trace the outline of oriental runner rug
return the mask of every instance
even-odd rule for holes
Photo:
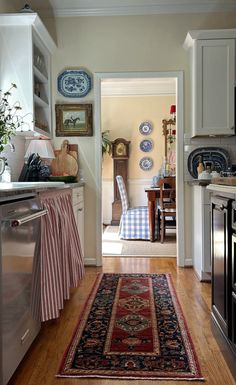
[[[59,372],[57,377],[98,377],[105,378],[138,379],[203,380],[198,362],[187,326],[169,274],[100,274],[97,279],[86,303],[78,325],[75,331],[71,342],[64,356]]]

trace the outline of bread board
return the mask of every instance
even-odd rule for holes
[[[61,150],[54,150],[55,155],[55,159],[52,160],[51,167],[51,174],[55,176],[62,176],[66,175],[71,176],[76,176],[78,173],[78,145],[73,144],[69,144],[69,140],[64,140],[61,146]]]
[[[236,176],[231,176],[233,177],[220,177],[212,178],[211,183],[215,184],[228,185],[232,186],[236,186]]]

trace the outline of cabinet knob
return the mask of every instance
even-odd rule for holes
[[[83,211],[83,208],[79,208],[78,211],[81,211],[79,212]]]

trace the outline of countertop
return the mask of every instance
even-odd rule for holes
[[[225,193],[226,194],[232,194],[236,195],[236,186],[225,185],[219,184],[209,184],[206,188],[213,192]]]
[[[211,180],[207,179],[194,179],[187,182],[187,183],[192,186],[198,185],[201,186],[206,186],[210,184],[211,184]]]
[[[24,197],[36,195],[39,192],[44,191],[50,189],[55,189],[74,188],[84,186],[85,183],[82,180],[81,182],[69,183],[67,184],[63,182],[20,182],[4,183],[0,183],[0,202],[12,200],[13,195],[16,200],[19,196]]]

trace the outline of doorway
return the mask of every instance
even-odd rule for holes
[[[95,114],[95,125],[97,129],[95,133],[98,152],[101,147],[101,100],[102,94],[101,92],[103,84],[109,83],[109,81],[117,82],[117,84],[123,82],[127,85],[131,80],[138,79],[145,80],[151,84],[154,83],[155,79],[161,80],[162,79],[174,79],[176,83],[176,95],[177,117],[176,125],[177,129],[176,145],[177,153],[176,169],[177,189],[177,200],[178,204],[177,213],[177,263],[180,267],[184,265],[184,230],[183,232],[184,224],[184,215],[183,210],[184,206],[183,193],[183,77],[182,72],[172,72],[164,73],[160,72],[150,73],[137,73],[108,73],[96,74],[95,81],[95,96],[96,100],[95,107],[96,105]],[[102,181],[101,176],[101,154],[97,154],[100,161],[96,163],[97,167],[97,179],[99,186],[97,197],[97,205],[99,214],[97,218],[97,248],[98,252],[97,257],[97,265],[101,265],[102,262],[101,257],[101,245],[102,233],[101,224],[102,220],[101,201],[101,194],[102,190],[101,187]]]

